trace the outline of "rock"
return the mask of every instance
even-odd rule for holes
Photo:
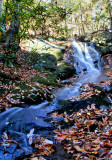
[[[0,149],[0,160],[2,160],[4,152],[4,151]]]
[[[0,151],[5,151],[5,150],[4,146],[1,146],[0,144]]]
[[[57,68],[55,72],[56,73],[54,74],[62,80],[64,80],[69,78],[73,76],[76,72],[75,68],[72,66],[65,63],[61,63]]]
[[[66,51],[64,49],[57,46],[49,43],[48,41],[40,39],[31,39],[33,40],[29,40],[25,41],[25,45],[27,49],[27,51],[31,52],[44,53],[50,53],[50,54],[55,56],[58,61],[62,59],[64,51]]]
[[[16,160],[14,159],[18,160],[17,159],[19,160],[23,158],[25,154],[24,152],[25,151],[21,149],[17,149],[17,147],[18,145],[14,143],[10,143],[10,146],[8,147],[3,147],[1,151],[0,149],[0,160]]]
[[[2,156],[4,157],[1,156],[0,160],[14,160],[12,156],[12,154],[6,153]]]
[[[42,112],[37,109],[25,108],[27,109],[22,110],[18,113],[11,117],[10,122],[9,120],[10,124],[8,125],[8,129],[13,130],[19,132],[28,132],[33,128],[37,129],[35,130],[42,129],[50,128],[52,127],[50,123],[46,122],[43,120],[44,112]]]
[[[14,152],[17,148],[18,145],[14,143],[10,143],[10,146],[8,147],[6,147],[6,152],[10,153],[10,154],[14,153]]]
[[[27,136],[23,133],[14,131],[8,130],[8,133],[9,137],[19,143],[19,147],[21,148],[30,146],[29,145],[27,140]]]
[[[108,108],[109,109],[110,108],[104,105],[102,105],[101,104],[100,109],[104,109],[105,111],[106,113]]]
[[[56,66],[57,62],[56,57],[54,55],[47,53],[46,53],[39,55],[37,60],[36,58],[36,64],[32,66],[37,67],[39,66],[42,67],[46,70],[52,71],[56,70]],[[33,62],[34,64],[34,61]]]
[[[57,117],[53,117],[53,122],[56,121],[60,123],[64,120],[64,117],[56,116]]]
[[[24,158],[25,154],[23,150],[21,149],[17,149],[13,154],[12,156],[14,160],[20,160],[21,159],[22,160]],[[8,160],[9,160],[9,159],[8,158]],[[11,160],[11,159],[10,158],[10,160]]]
[[[107,65],[112,66],[112,55],[110,54],[106,54],[108,55],[103,56],[101,60],[102,60],[103,66],[106,67]]]

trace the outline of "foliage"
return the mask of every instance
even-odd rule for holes
[[[22,1],[24,0],[15,1],[9,0],[5,2],[4,14],[2,18],[1,16],[1,21],[5,22],[7,29],[13,20],[15,23],[15,15],[17,15],[17,17],[16,21],[20,21],[20,28],[18,34],[19,38],[22,39],[26,38],[30,38],[30,36],[41,35],[46,37],[47,39],[49,36],[60,37],[60,40],[62,36],[65,40],[65,37],[70,37],[76,34],[78,35],[99,30],[105,30],[110,25],[108,21],[110,18],[109,11],[111,7],[110,3],[108,0],[104,2],[101,0],[95,1],[91,0],[89,1],[85,0],[81,1],[72,0],[66,1],[68,0],[60,1],[52,1],[52,3],[41,1],[36,0],[30,1],[32,0],[28,0]]]

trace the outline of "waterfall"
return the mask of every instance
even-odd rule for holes
[[[79,42],[77,42],[74,40],[72,44],[72,46],[74,54],[74,66],[78,75],[81,74],[79,75],[83,75],[84,72],[88,73],[93,72],[99,72],[101,67],[100,66],[100,56],[98,52],[97,52],[92,44],[83,43]]]
[[[100,61],[100,55],[96,49],[95,48],[93,44],[89,43],[76,42],[75,39],[72,44],[72,48],[74,55],[74,66],[76,70],[76,72],[79,76],[74,82],[72,87],[66,87],[62,89],[59,89],[55,95],[57,99],[65,99],[65,98],[80,94],[80,87],[86,83],[88,82],[93,83],[97,83],[101,81],[103,77],[105,80],[105,77],[103,76],[102,75]]]

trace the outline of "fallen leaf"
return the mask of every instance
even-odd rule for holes
[[[63,141],[67,138],[67,136],[63,134],[59,135],[57,135],[56,138],[57,141],[61,143]]]

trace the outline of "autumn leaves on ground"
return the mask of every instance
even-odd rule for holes
[[[29,66],[24,64],[25,59],[21,58],[20,57],[21,54],[24,54],[24,52],[20,50],[19,50],[17,54],[17,61],[16,68],[8,67],[6,66],[5,68],[3,62],[0,63],[0,87],[1,91],[0,106],[0,111],[4,111],[5,109],[9,108],[14,105],[19,105],[26,102],[26,101],[33,104],[34,103],[39,103],[46,99],[51,100],[49,99],[53,98],[50,92],[56,87],[53,86],[56,82],[57,87],[58,86],[58,82],[57,82],[56,78],[52,79],[49,74],[49,77],[47,76],[47,72],[41,72],[35,69],[31,66]],[[39,82],[41,81],[35,81],[36,77],[38,80],[38,76],[42,81],[42,83]],[[47,81],[47,85],[44,84],[44,80]],[[50,82],[52,82],[52,87],[51,85],[50,87]],[[29,60],[28,58],[27,61]],[[1,51],[2,53],[2,50]]]
[[[48,157],[56,153],[56,147],[57,143],[61,144],[72,159],[81,160],[102,160],[107,159],[112,160],[112,107],[108,105],[108,109],[98,108],[97,109],[96,104],[92,104],[88,105],[86,109],[81,109],[77,112],[73,112],[72,114],[67,114],[66,112],[59,114],[61,113],[56,112],[52,114],[52,117],[64,117],[64,122],[68,125],[67,130],[66,128],[62,128],[60,123],[53,122],[56,129],[54,131],[54,136],[55,142],[41,136],[35,135],[31,132],[30,141],[31,145],[33,145],[36,151],[30,158],[26,158],[27,160],[31,159],[32,160],[36,158],[40,160],[44,160]],[[4,66],[3,62],[0,63],[0,87],[1,91],[0,96],[1,94],[0,101],[0,112],[1,112],[15,105],[19,105],[27,102],[34,103],[39,103],[46,99],[49,100],[53,99],[52,91],[60,85],[60,81],[55,77],[49,76],[47,72],[37,70],[32,67],[25,64],[25,59],[20,55],[25,53],[20,49],[17,54],[17,59],[16,68]],[[111,90],[105,90],[105,88],[109,86],[112,87],[112,68],[109,66],[110,62],[110,55],[107,55],[106,58],[108,62],[105,64],[107,80],[101,81],[98,85],[89,83],[85,84],[81,89],[81,95],[78,97],[71,97],[67,100],[71,101],[90,98],[94,95],[99,95],[102,91],[96,88],[100,86],[104,90],[104,94],[110,103],[112,103],[112,95]],[[12,143],[12,140],[8,139],[8,137],[4,137],[6,143]],[[46,79],[50,82],[52,82],[51,86],[50,83],[44,83]],[[1,48],[1,53],[3,52]],[[41,83],[39,82],[41,78]],[[37,78],[37,81],[34,80]]]
[[[84,160],[107,160],[105,159],[111,160],[112,158],[112,109],[111,105],[106,108],[98,108],[97,109],[96,104],[91,104],[86,107],[86,109],[81,109],[77,112],[74,112],[70,114],[65,113],[67,112],[61,113],[61,114],[57,112],[53,113],[52,117],[64,117],[64,121],[67,125],[68,127],[67,128],[63,128],[60,123],[55,121],[53,123],[58,128],[54,130],[55,144],[55,146],[52,141],[46,141],[48,140],[41,137],[41,138],[37,136],[36,140],[32,141],[34,145],[37,150],[32,157],[33,160],[33,156],[35,157],[39,157],[40,160],[42,159],[44,160],[43,156],[49,156],[56,152],[55,147],[58,143],[63,146],[67,153],[69,158],[67,159]],[[94,89],[95,84],[87,83],[89,84],[85,84],[82,88],[82,92],[80,96],[81,99],[84,99],[91,98],[93,95],[102,93],[96,89]],[[107,70],[106,74],[108,78],[106,81],[101,81],[98,85],[105,89],[107,86],[112,85],[112,70],[109,65],[105,65],[105,66]],[[107,91],[103,94],[105,94],[110,102],[112,102],[111,95],[111,91]],[[107,57],[108,61],[110,61],[110,57],[108,55]],[[74,96],[68,100],[73,100]]]

